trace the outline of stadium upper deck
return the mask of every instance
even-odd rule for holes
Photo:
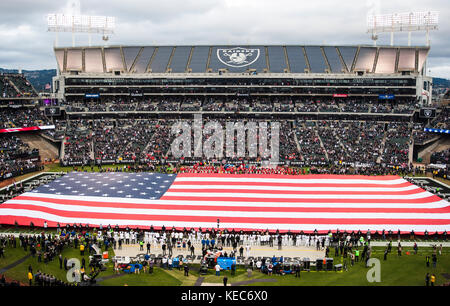
[[[6,74],[0,74],[0,100],[20,100],[35,99],[38,95],[36,91],[29,81],[25,77],[23,74],[4,73]]]
[[[426,105],[431,101],[431,79],[425,76],[424,69],[427,56],[429,51],[429,47],[349,46],[255,45],[251,46],[145,46],[80,47],[60,48],[54,49],[60,75],[54,78],[54,87],[58,98],[67,102],[68,97],[77,98],[92,94],[105,96],[130,95],[130,88],[141,88],[140,96],[171,95],[224,95],[228,96],[239,94],[256,96],[267,95],[313,96],[364,97],[377,99],[382,96],[408,99],[418,101]]]
[[[60,73],[75,72],[92,74],[115,73],[135,74],[178,73],[214,73],[225,72],[234,73],[253,72],[260,73],[327,74],[344,74],[361,72],[373,74],[400,74],[404,72],[419,73],[422,69],[429,51],[429,47],[391,47],[355,46],[328,46],[273,45],[269,46],[148,46],[87,47],[55,48],[55,54]]]

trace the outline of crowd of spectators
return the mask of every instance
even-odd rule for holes
[[[332,101],[321,102],[323,101],[318,101],[318,108],[320,112],[339,112],[340,110],[338,103],[334,100],[330,100]]]
[[[39,150],[30,148],[30,146],[22,141],[19,137],[12,135],[0,135],[0,181],[14,176],[30,172],[41,168],[39,157]]]
[[[295,110],[295,105],[291,100],[287,100],[285,101],[281,101],[281,103],[274,103],[273,111],[276,112],[294,112]]]
[[[393,113],[398,114],[411,114],[414,112],[415,108],[415,106],[410,104],[396,104],[393,108]]]
[[[425,124],[423,123],[419,123],[419,122],[413,124],[413,128],[412,133],[414,141],[414,143],[419,145],[423,144],[432,139],[436,138],[438,135],[434,133],[426,132],[424,130]]]
[[[54,126],[55,124],[55,129],[52,129],[44,130],[42,133],[54,140],[63,140],[66,130],[67,121],[65,120],[59,120],[55,119],[53,122]]]
[[[381,157],[382,161],[388,164],[392,164],[396,165],[409,163],[409,147],[412,142],[411,135],[412,131],[409,123],[392,122],[387,125],[385,148]]]
[[[431,128],[440,129],[450,129],[450,107],[443,107],[443,108],[437,110],[436,117],[432,120],[431,120],[430,124],[425,127]]]
[[[320,112],[327,113],[331,112],[346,113],[384,113],[407,114],[414,112],[415,106],[414,101],[382,102],[378,101],[350,99],[339,100],[327,98],[322,99],[300,98],[283,98],[273,97],[267,98],[255,97],[239,96],[206,98],[194,97],[188,96],[183,98],[175,97],[147,98],[149,97],[129,97],[125,96],[116,98],[106,97],[95,99],[81,100],[76,97],[65,103],[67,111],[72,112],[103,112],[126,111],[162,111],[166,112],[177,111],[195,111],[256,112]]]
[[[143,153],[142,157],[146,159],[155,159],[157,160],[166,157],[170,147],[171,143],[168,139],[171,139],[171,128],[175,121],[176,120],[159,120],[155,125],[155,132],[152,136],[150,140],[149,144]]]
[[[272,104],[270,103],[263,103],[262,101],[254,104],[253,103],[252,111],[257,112],[271,112],[273,111]]]
[[[372,165],[380,163],[390,165],[407,165],[410,161],[410,146],[413,138],[418,145],[430,139],[436,134],[423,133],[424,124],[420,123],[334,120],[307,120],[283,121],[280,136],[280,161],[299,162],[303,165],[342,165],[349,164]],[[171,128],[176,119],[89,119],[49,120],[37,107],[32,108],[6,108],[0,114],[2,128],[24,126],[55,124],[57,129],[43,132],[55,140],[64,140],[64,157],[62,161],[69,164],[87,164],[91,161],[111,161],[116,160],[133,161],[170,159],[170,146],[175,136],[171,134]],[[236,112],[241,111],[291,111],[296,108],[301,111],[319,111],[327,112],[337,109],[344,112],[358,112],[369,109],[376,102],[370,101],[368,105],[351,99],[345,103],[332,100],[328,101],[284,99],[268,99],[253,100],[248,97],[234,97],[219,99],[214,98],[196,99],[189,98],[181,99],[142,99],[135,97],[128,97],[122,101],[108,100],[112,104],[119,102],[114,107],[104,106],[108,109],[115,111],[135,109],[149,110],[162,109],[169,111],[181,109],[195,111],[200,108],[212,111],[223,110]],[[434,121],[442,126],[450,115],[448,109],[441,109]],[[19,163],[15,169],[28,169],[32,165]],[[384,102],[376,107],[392,105],[392,102]],[[226,120],[218,120],[225,128]],[[245,159],[250,160],[247,150]],[[188,124],[192,124],[192,120],[187,120]]]
[[[9,74],[5,76],[8,80],[12,82],[19,91],[20,96],[31,97],[36,97],[37,93],[34,89],[30,82],[27,80],[23,74]]]
[[[111,102],[113,103],[108,103],[108,105],[107,109],[109,112],[122,111],[135,111],[137,107],[138,103],[138,100],[134,98],[129,98],[131,99],[116,99]]]
[[[50,125],[51,121],[46,117],[44,115],[40,109],[36,107],[24,108],[11,108],[0,108],[0,129],[10,128],[29,127],[35,126]]]
[[[143,101],[139,101],[136,107],[136,111],[149,111],[153,112],[157,110],[157,103],[154,102],[150,100],[141,100]]]
[[[412,142],[413,123],[394,122],[321,120],[280,121],[280,134],[279,157],[282,162],[292,162],[303,165],[357,165],[366,167],[378,164],[395,165],[409,165],[409,147]],[[82,162],[86,163],[91,160],[132,162],[159,161],[166,159],[172,160],[171,144],[181,133],[174,135],[171,131],[173,125],[180,121],[175,119],[96,119],[94,120],[73,120],[68,124],[65,139],[65,155],[62,161],[69,162]],[[226,156],[226,134],[224,134],[223,156],[228,160],[233,161],[246,160],[261,161],[261,155],[255,158],[250,156],[247,144],[245,155],[240,157]],[[210,119],[206,117],[203,124],[209,121],[217,121],[225,132],[227,122],[237,122],[231,119]],[[191,134],[191,156],[194,161],[194,138]],[[181,121],[193,128],[193,119],[183,119]],[[204,133],[202,145],[210,135]],[[270,146],[270,124],[268,124],[268,138]],[[190,157],[182,157],[184,161],[190,160]],[[260,119],[255,121],[258,124],[264,121]],[[250,121],[243,121],[244,125]]]
[[[377,163],[381,151],[384,132],[384,124],[380,123],[367,121],[368,122],[354,121],[335,121],[334,126],[330,127],[341,145],[344,149],[346,153],[346,157],[343,157],[342,162],[355,162],[373,164]]]
[[[93,147],[91,131],[88,127],[88,124],[86,120],[80,119],[82,120],[72,120],[68,123],[65,135],[64,144],[64,155],[63,162],[82,163],[88,163],[88,161],[92,159],[92,149]]]
[[[1,75],[0,76],[0,97],[3,98],[10,98],[17,97],[19,94],[12,85],[7,78],[6,78]]]
[[[365,113],[369,112],[369,105],[368,103],[364,103],[360,101],[352,100],[347,100],[349,101],[345,101],[345,103],[339,103],[341,111],[343,112],[360,113]]]
[[[372,103],[370,107],[371,114],[372,113],[390,113],[392,112],[392,108],[390,104],[384,103]]]
[[[202,102],[201,101],[200,99],[186,99],[182,101],[181,100],[180,111],[200,111]]]
[[[280,126],[279,137],[279,149],[280,153],[279,155],[281,159],[288,160],[299,160],[299,152],[295,138],[295,130],[293,127],[293,122],[289,122],[283,121]]]
[[[25,143],[16,135],[6,134],[0,134],[0,180],[1,180],[41,169],[41,165],[39,155],[39,150],[31,147]],[[1,109],[0,114],[0,129],[16,128],[20,128],[37,126],[50,125],[51,122],[38,107],[20,107],[18,108],[6,107]],[[64,131],[59,137],[65,133]]]
[[[180,102],[175,101],[170,99],[164,98],[160,100],[159,101],[157,105],[158,107],[158,111],[164,111],[168,112],[177,111],[179,110]]]
[[[213,111],[215,112],[222,111],[223,103],[222,101],[216,100],[212,98],[208,98],[210,99],[205,99],[205,101],[203,103],[202,110],[205,111]]]
[[[347,154],[339,136],[344,130],[344,123],[339,121],[318,121],[318,132],[327,153],[328,160],[338,161],[342,162],[347,160]]]
[[[130,125],[121,125],[120,127],[116,127],[102,123],[94,122],[93,140],[94,144],[94,152],[96,160],[114,160],[118,159],[127,160],[134,160],[140,157],[146,147],[148,146],[151,139],[154,134],[154,130],[156,125],[156,121],[143,122],[141,120],[137,120]]]
[[[446,149],[446,150],[435,152],[431,155],[430,159],[431,163],[435,163],[442,164],[450,165],[450,149]]]
[[[29,97],[34,97],[38,96],[36,92],[29,81],[25,78],[23,74],[0,74],[0,98],[6,98]]]
[[[301,160],[307,164],[314,163],[326,163],[327,159],[325,151],[321,144],[320,139],[317,133],[316,125],[316,121],[302,121],[298,120],[296,123],[296,129],[295,131],[298,142],[300,148],[300,152],[299,152]]]

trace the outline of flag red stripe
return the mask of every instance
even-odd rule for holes
[[[73,205],[91,207],[105,207],[118,208],[141,209],[179,210],[212,211],[235,211],[258,212],[319,212],[330,213],[334,212],[339,213],[450,213],[450,206],[439,208],[371,208],[335,207],[264,207],[242,206],[230,206],[182,205],[160,204],[141,204],[114,202],[101,202],[78,200],[69,200],[20,196],[14,199],[17,200],[30,200],[47,202],[62,205]],[[1,206],[5,208],[20,204],[21,205],[28,205],[30,204],[10,203],[12,204],[6,203]]]
[[[43,226],[45,220],[49,227],[57,227],[58,222],[47,220],[40,218],[34,218],[18,216],[0,215],[0,223],[5,224],[14,224],[15,221],[22,225],[29,225],[31,221],[36,226]],[[242,230],[247,232],[248,228],[241,228],[235,227],[234,230],[238,232]],[[129,225],[119,225],[119,228],[123,229],[128,226],[133,227],[137,227],[130,223]],[[320,234],[324,234],[328,233],[328,230],[316,230]],[[146,226],[142,225],[137,226],[142,229],[149,229],[151,225]],[[198,227],[188,225],[185,227],[189,229],[192,228],[198,231]],[[314,233],[314,230],[303,230],[303,231],[305,234]],[[99,227],[100,224],[90,223],[89,226],[92,227]],[[293,230],[291,228],[290,233],[300,233],[302,230]],[[59,222],[61,227],[63,227],[67,224],[71,225],[74,223],[67,223]],[[425,232],[415,231],[415,235],[423,235]],[[288,230],[279,229],[279,233],[284,233],[288,232]],[[409,234],[411,231],[400,231],[401,234]],[[361,233],[366,233],[367,229],[364,228],[360,229]],[[154,225],[154,229],[160,229],[163,227]],[[183,230],[184,228],[175,226],[176,230]],[[273,233],[277,231],[273,229],[269,229],[269,233]],[[335,233],[337,229],[332,227],[331,232]],[[266,231],[267,228],[261,228],[260,231]],[[397,235],[397,230],[393,231],[393,235]],[[340,229],[341,233],[345,231],[346,229]],[[386,230],[386,235],[388,235],[388,230]],[[102,227],[106,228],[105,223]],[[116,225],[111,224],[112,228]],[[352,229],[348,229],[348,230],[352,231]],[[354,230],[358,232],[358,229]],[[227,228],[231,230],[228,226]],[[381,233],[381,230],[378,232]]]
[[[353,219],[337,218],[273,218],[251,217],[229,217],[219,216],[222,223],[252,223],[275,224],[368,224],[400,224],[423,225],[445,225],[450,224],[450,220],[446,219],[397,219],[375,218],[357,218]],[[54,209],[30,205],[21,205],[17,204],[7,208],[38,211],[62,217],[71,218],[105,219],[126,220],[162,221],[193,222],[209,222],[213,223],[217,222],[217,216],[197,216],[175,215],[153,215],[131,214],[109,213],[88,212],[68,211]]]
[[[291,179],[295,180],[302,179],[337,179],[341,180],[352,179],[369,180],[382,181],[397,180],[402,178],[396,175],[376,176],[352,175],[344,175],[322,174],[296,175],[269,174],[238,174],[216,173],[179,173],[176,177],[205,177],[212,178],[216,177],[237,178],[259,178],[274,179],[272,178],[281,179]]]

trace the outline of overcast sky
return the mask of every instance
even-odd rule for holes
[[[450,5],[448,0],[347,0],[343,1],[331,0],[148,0],[59,0],[0,0],[0,68],[51,69],[56,68],[56,61],[53,54],[55,34],[47,31],[46,17],[47,13],[68,13],[75,3],[79,2],[82,15],[113,15],[116,19],[116,33],[110,37],[108,45],[143,45],[164,44],[168,45],[215,44],[325,44],[330,45],[373,44],[367,31],[366,14],[376,14],[399,13],[413,11],[439,11],[439,30],[430,32],[431,46],[426,74],[450,79]],[[59,46],[72,46],[71,33],[61,33],[59,37]],[[425,33],[414,33],[412,37],[412,45],[425,45]],[[395,45],[407,45],[407,33],[395,35]],[[76,38],[76,45],[88,45],[88,35],[78,34]],[[377,44],[390,44],[390,34],[381,34]],[[94,45],[100,45],[104,43],[99,36],[92,39]]]

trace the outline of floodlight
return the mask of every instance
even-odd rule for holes
[[[426,31],[427,35],[427,45],[429,45],[428,32],[431,30],[437,30],[438,26],[439,12],[434,11],[413,12],[377,15],[368,15],[367,18],[368,33],[372,35],[374,41],[378,38],[376,34],[386,32],[391,33],[391,45],[393,45],[393,32],[409,32],[409,37],[408,44],[411,45],[411,31]]]
[[[47,18],[48,28],[49,31],[58,32],[67,32],[90,33],[113,34],[115,27],[115,17],[99,16],[75,15],[53,14],[48,14]]]

